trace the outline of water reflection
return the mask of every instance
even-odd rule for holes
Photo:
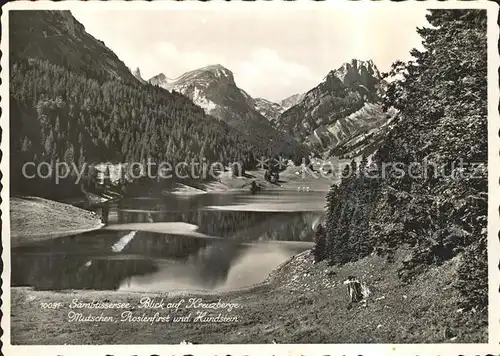
[[[221,239],[193,237],[188,234],[144,231],[137,229],[126,231],[100,230],[19,247],[12,250],[12,286],[32,286],[38,289],[54,290],[67,289],[113,289],[168,291],[176,289],[197,289],[224,290],[248,286],[261,281],[279,264],[307,247],[298,243],[277,243],[281,241],[312,241],[314,227],[322,215],[320,211],[268,212],[257,211],[213,210],[207,206],[247,206],[255,203],[252,197],[226,194],[215,195],[209,194],[190,199],[170,197],[156,200],[126,200],[109,207],[108,221],[110,230],[116,224],[153,225],[157,223],[182,222],[197,226],[200,235],[216,236]],[[297,200],[295,196],[266,197],[269,206],[275,205],[276,199],[285,203]],[[320,204],[319,197],[313,196],[308,199],[310,204]],[[260,204],[267,204],[261,199]]]
[[[123,259],[103,259],[102,256],[97,256],[93,259],[89,260],[87,256],[71,254],[41,254],[37,255],[27,254],[17,255],[13,255],[11,277],[13,286],[32,286],[36,289],[43,290],[82,289],[113,290],[119,288],[123,280],[131,275],[138,275],[155,272],[159,269],[152,259],[123,256]]]
[[[186,263],[177,265],[171,265],[166,268],[160,268],[152,274],[132,276],[124,281],[121,286],[120,290],[141,291],[192,290],[214,290],[225,291],[250,286],[262,282],[273,269],[301,250],[295,250],[275,244],[264,244],[250,246],[239,246],[233,245],[229,253],[219,245],[211,245],[192,255]]]

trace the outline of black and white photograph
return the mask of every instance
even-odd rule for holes
[[[498,47],[497,6],[491,2],[408,2],[399,5],[380,2],[267,2],[248,4],[206,2],[114,2],[9,3],[2,13],[2,215],[3,271],[2,322],[10,356],[21,345],[170,345],[245,344],[265,344],[278,350],[280,344],[349,344],[354,355],[358,344],[441,344],[460,353],[462,344],[498,345],[498,259],[498,181]]]

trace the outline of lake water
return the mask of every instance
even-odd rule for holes
[[[312,246],[313,230],[323,216],[324,193],[272,193],[267,192],[260,194],[205,194],[187,197],[167,196],[156,199],[146,197],[123,200],[109,207],[108,224],[105,229],[49,240],[12,249],[12,286],[30,286],[42,290],[81,289],[145,291],[210,290],[230,290],[249,286],[263,281],[273,269],[294,255]]]

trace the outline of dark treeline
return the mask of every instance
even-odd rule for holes
[[[317,245],[315,250],[316,260],[327,260],[334,265],[356,260],[373,252],[378,252],[390,257],[397,247],[406,246],[412,249],[412,255],[401,265],[400,276],[404,282],[409,280],[428,266],[442,263],[460,254],[458,271],[459,279],[453,282],[461,295],[460,305],[468,310],[482,311],[474,317],[478,323],[487,321],[488,290],[487,267],[487,64],[486,10],[432,10],[427,19],[433,28],[419,28],[426,51],[413,50],[414,62],[393,64],[392,74],[399,73],[404,78],[390,85],[385,105],[400,110],[396,123],[369,165],[364,161],[358,166],[354,162],[352,169],[357,174],[344,177],[339,185],[332,186],[327,198],[327,216],[325,225],[316,232]],[[390,163],[399,163],[403,168],[402,174]],[[415,162],[421,164],[409,171],[409,166]]]
[[[46,184],[33,184],[33,180],[22,179],[21,168],[24,162],[48,162],[53,165],[57,162],[74,163],[78,168],[87,163],[111,161],[118,162],[143,162],[149,159],[155,162],[164,161],[174,165],[178,162],[219,162],[226,164],[233,162],[241,162],[245,168],[255,167],[256,157],[286,154],[293,158],[293,152],[276,152],[271,143],[263,143],[258,147],[248,141],[239,132],[213,117],[205,115],[204,111],[183,95],[174,92],[170,93],[162,88],[108,78],[103,73],[93,72],[86,76],[76,74],[64,67],[51,64],[45,61],[15,57],[11,63],[10,83],[11,157],[12,192],[27,192],[36,187],[45,186],[41,191],[47,195]],[[53,187],[55,191],[61,191],[60,187]]]

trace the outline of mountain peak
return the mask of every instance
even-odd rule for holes
[[[134,76],[135,77],[142,83],[146,83],[146,81],[142,78],[141,73],[139,67],[137,67],[132,73]]]
[[[209,65],[203,68],[209,70],[211,69],[214,70],[229,70],[222,65],[220,64],[212,64],[214,65]]]
[[[367,87],[374,84],[374,80],[377,82],[382,79],[380,72],[372,60],[361,60],[353,58],[348,62],[343,63],[339,68],[331,71],[327,76],[327,78],[336,78],[341,81],[343,85],[350,86],[354,83],[358,83]]]
[[[371,59],[367,60],[361,60],[353,58],[350,62],[346,62],[341,65],[338,69],[334,70],[334,72],[338,72],[355,71],[359,73],[364,70],[367,70],[371,74],[379,78],[380,74],[377,67]]]
[[[160,73],[155,76],[151,78],[163,79],[161,80],[163,80],[167,79],[166,75],[164,73]]]
[[[164,73],[160,73],[156,75],[149,79],[149,83],[153,85],[157,85],[161,87],[165,87],[169,80],[168,79]]]
[[[232,81],[233,77],[234,77],[232,72],[231,71],[220,64],[213,64],[215,65],[210,65],[200,69],[202,71],[207,71],[213,73],[216,77],[221,78],[227,78]]]
[[[350,62],[350,64],[356,67],[361,66],[373,66],[374,64],[373,60],[371,59],[366,60],[362,60],[354,58],[352,58]]]

